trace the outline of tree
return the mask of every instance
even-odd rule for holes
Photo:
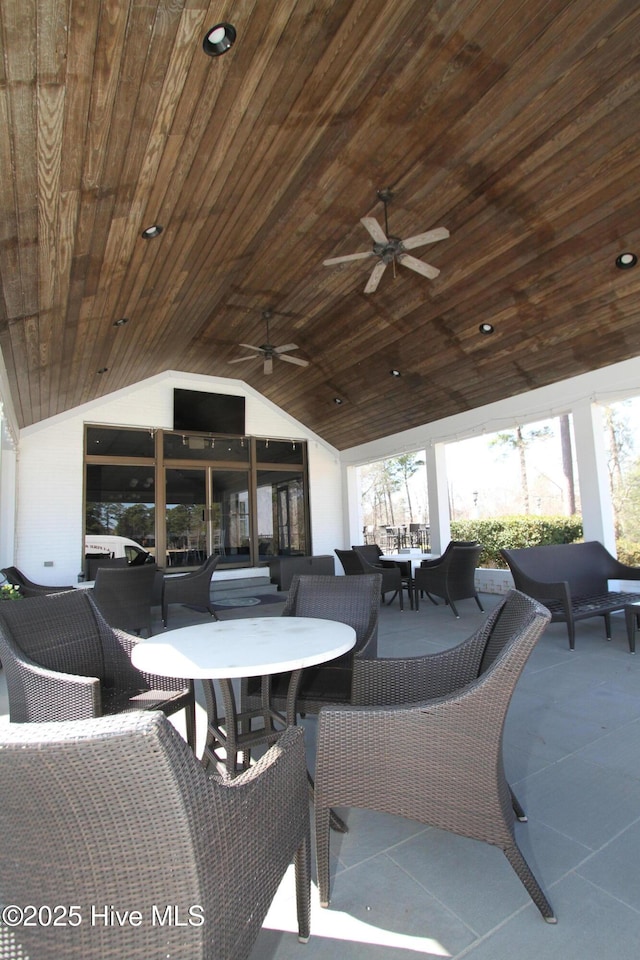
[[[118,521],[116,528],[117,535],[131,538],[139,542],[148,537],[153,536],[154,530],[154,508],[150,508],[144,504],[133,504],[123,509]]]
[[[503,446],[518,453],[520,466],[521,484],[523,495],[525,514],[530,514],[529,490],[526,459],[527,448],[536,440],[548,438],[553,435],[551,429],[547,426],[537,429],[530,429],[525,436],[521,426],[517,426],[516,430],[499,433],[490,441],[490,446]]]
[[[569,418],[568,414],[559,416],[563,472],[565,483],[565,492],[569,515],[572,516],[576,513],[576,505],[575,484],[573,466],[573,459]]]
[[[388,475],[398,488],[400,485],[404,485],[407,501],[407,507],[410,523],[414,522],[409,483],[410,478],[417,472],[420,467],[425,465],[424,459],[419,459],[417,453],[407,453],[386,461]]]

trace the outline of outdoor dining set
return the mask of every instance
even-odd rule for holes
[[[418,552],[387,555],[375,543],[335,551],[346,575],[293,573],[278,616],[219,618],[209,598],[216,556],[192,574],[164,580],[154,564],[98,568],[94,585],[42,587],[11,567],[2,572],[22,593],[21,602],[0,602],[0,655],[8,689],[10,720],[0,733],[0,827],[4,839],[0,867],[0,895],[19,907],[39,901],[76,904],[64,924],[10,930],[14,950],[47,959],[65,954],[101,957],[110,939],[122,955],[247,957],[290,861],[294,862],[299,940],[310,935],[310,797],[313,801],[318,888],[321,906],[330,904],[330,842],[332,831],[346,832],[347,824],[334,808],[358,807],[398,815],[500,847],[544,919],[555,923],[554,911],[516,842],[514,823],[527,817],[506,777],[501,757],[503,725],[519,676],[552,615],[544,603],[514,588],[485,615],[473,581],[481,544],[452,541],[439,558]],[[421,596],[444,601],[458,618],[458,601],[473,598],[484,617],[465,640],[436,653],[410,657],[378,656],[378,620],[386,594],[403,606],[403,592],[418,611]],[[135,902],[136,917],[153,918],[160,902],[187,919],[188,935],[155,923],[117,924],[110,911]],[[314,778],[310,775],[300,717],[318,716]],[[166,630],[169,609],[174,602],[195,606],[198,622]],[[164,629],[154,635],[140,595],[159,603]],[[207,720],[203,743],[196,730],[196,684],[201,684]],[[585,545],[573,545],[583,558],[605,556]],[[184,740],[169,718],[184,712]],[[95,904],[119,902],[95,916]],[[634,630],[640,607],[633,605]]]
[[[314,800],[316,852],[320,903],[330,904],[330,832],[348,829],[333,808],[355,806],[404,816],[501,847],[544,919],[555,923],[553,910],[515,841],[514,822],[526,816],[503,774],[501,729],[518,677],[551,616],[544,606],[518,591],[509,592],[465,641],[440,653],[408,658],[378,657],[377,640],[381,593],[406,590],[417,607],[419,592],[444,598],[456,611],[456,578],[438,580],[457,552],[454,545],[442,558],[410,569],[399,556],[382,568],[363,546],[339,555],[347,576],[295,574],[278,617],[218,619],[211,615],[192,625],[143,637],[116,625],[93,591],[78,588],[31,596],[18,603],[0,603],[0,653],[7,680],[11,721],[0,737],[0,825],[12,857],[0,857],[0,886],[17,904],[62,897],[67,903],[135,902],[144,917],[159,901],[187,911],[192,904],[202,905],[189,930],[190,953],[181,939],[180,956],[247,957],[288,863],[295,861],[299,939],[309,937],[310,871],[309,796]],[[14,932],[16,949],[45,958],[64,955],[65,943],[86,956],[101,956],[101,937],[116,937],[114,930],[101,923]],[[117,933],[122,954],[154,956],[171,952],[171,935],[151,924]],[[314,780],[309,774],[298,717],[319,714]],[[206,737],[197,750],[195,683],[202,684],[207,714]],[[186,743],[166,718],[185,712]],[[355,555],[364,566],[355,579],[347,567]],[[220,953],[208,954],[203,945],[207,938],[220,943]],[[477,557],[477,547],[465,546],[464,555]],[[100,871],[89,865],[98,855]],[[486,732],[478,744],[479,723]]]

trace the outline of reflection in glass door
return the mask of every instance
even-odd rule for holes
[[[220,554],[220,565],[246,563],[250,561],[251,551],[251,534],[249,516],[249,494],[248,471],[242,471],[212,469],[211,474],[211,501],[210,518],[212,552]]]
[[[206,471],[202,469],[166,469],[166,563],[168,567],[197,566],[204,562],[208,554],[206,514]]]
[[[287,555],[303,555],[308,554],[306,505],[302,473],[274,470],[257,472],[257,489],[259,560],[266,561],[270,556]]]
[[[220,565],[250,562],[251,552],[248,471],[223,470],[206,467],[202,469],[166,468],[166,524],[167,566],[176,567],[185,566],[194,567],[202,563],[210,553],[220,554]]]

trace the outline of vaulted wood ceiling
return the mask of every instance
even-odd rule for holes
[[[616,270],[615,259],[625,249],[640,253],[640,55],[640,4],[626,0],[226,0],[1,0],[0,141],[0,342],[21,427],[166,370],[240,378],[341,449],[640,354],[640,269]],[[441,270],[436,280],[389,266],[375,294],[363,293],[375,259],[325,267],[323,259],[371,249],[372,241],[359,220],[367,215],[385,221],[377,190],[392,187],[388,229],[400,239],[444,225],[451,238],[410,252]],[[269,337],[276,345],[295,342],[307,368],[276,361],[269,377],[258,360],[232,366],[228,361],[249,353],[240,344],[264,344],[266,308],[274,310]],[[238,40],[226,55],[211,59],[201,49],[206,30],[222,20],[234,24]],[[142,240],[141,230],[157,222],[164,230],[156,240]],[[481,321],[494,325],[493,336],[478,333]]]

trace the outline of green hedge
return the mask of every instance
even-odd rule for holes
[[[548,544],[570,543],[581,540],[583,536],[582,520],[580,516],[533,516],[524,515],[497,518],[456,521],[451,521],[451,538],[457,540],[478,540],[484,548],[479,561],[480,567],[497,568],[506,568],[506,564],[500,555],[500,548],[513,549]]]
[[[623,539],[619,539],[616,544],[617,550],[617,556],[620,562],[633,566],[640,566],[640,545],[636,542]]]

